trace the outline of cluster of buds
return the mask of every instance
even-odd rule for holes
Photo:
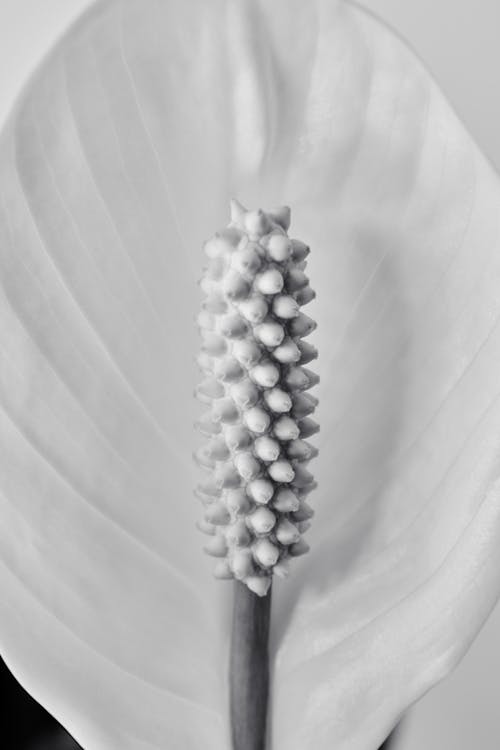
[[[318,425],[310,418],[318,401],[306,391],[318,382],[319,377],[304,366],[317,356],[316,348],[303,339],[317,327],[312,319],[299,310],[315,297],[304,271],[309,248],[303,242],[287,237],[291,209],[283,207],[268,212],[247,210],[236,201],[231,201],[231,224],[205,243],[204,249],[209,261],[200,284],[205,298],[198,320],[203,342],[198,361],[205,377],[196,390],[197,397],[211,408],[196,425],[209,440],[194,454],[198,464],[208,471],[208,478],[199,484],[196,493],[204,505],[205,514],[198,528],[209,536],[205,551],[217,559],[214,572],[217,578],[235,578],[243,582],[257,595],[265,596],[274,574],[286,577],[290,558],[306,553],[309,547],[302,537],[313,514],[306,498],[316,485],[306,465],[318,452],[306,439],[318,431]]]

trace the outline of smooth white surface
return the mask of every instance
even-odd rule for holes
[[[410,43],[432,73],[485,154],[492,160],[496,167],[500,168],[500,98],[497,94],[500,82],[500,46],[498,42],[500,23],[500,5],[497,0],[483,0],[479,3],[468,0],[362,0],[361,4],[385,20]],[[454,674],[427,694],[414,708],[403,727],[394,750],[470,750],[475,747],[484,750],[496,750],[500,742],[500,717],[497,704],[500,690],[500,611],[498,605],[483,630]]]
[[[500,164],[500,99],[496,95],[500,65],[500,49],[496,43],[499,11],[495,0],[482,0],[480,15],[474,2],[403,2],[396,0],[366,0],[364,5],[386,19],[409,39],[448,95],[480,145],[496,163]],[[493,697],[499,689],[498,670],[493,658],[496,650],[499,612],[491,620],[455,675],[421,701],[400,741],[400,750],[414,750],[425,747],[429,750],[466,749],[476,746],[484,750],[495,750],[500,732]],[[4,0],[0,4],[0,120],[4,117],[22,82],[50,43],[86,2],[71,0]]]
[[[498,90],[500,63],[500,46],[498,42],[498,29],[500,25],[500,4],[495,0],[483,0],[479,3],[469,0],[361,0],[360,4],[386,21],[410,43],[434,75],[483,150],[500,168],[500,98],[495,94]],[[92,4],[87,0],[0,0],[0,122],[8,110],[21,82],[26,78],[35,62],[81,9]]]
[[[89,0],[0,0],[0,123],[4,120],[23,83],[29,76],[33,68],[56,38],[63,32],[72,19],[76,17],[82,9],[90,5]]]
[[[500,74],[500,45],[498,41],[500,22],[500,5],[497,0],[385,0],[360,0],[360,5],[370,10],[386,21],[410,43],[433,74],[482,149],[496,165],[500,168],[500,98],[498,94]]]

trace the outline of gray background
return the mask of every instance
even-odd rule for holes
[[[433,74],[482,149],[496,166],[500,168],[500,45],[497,40],[500,24],[500,3],[496,0],[363,0],[362,5],[385,20],[408,40]],[[471,750],[496,750],[500,745],[500,712],[497,707],[497,696],[500,692],[500,608],[497,609],[455,673],[421,700],[406,720],[394,750]],[[89,4],[87,0],[0,0],[0,122],[4,119],[20,87],[39,58],[80,9]]]

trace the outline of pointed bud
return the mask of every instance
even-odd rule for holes
[[[238,236],[235,234],[228,234],[227,230],[217,234],[206,242],[203,249],[208,258],[223,258],[229,255],[239,240]]]
[[[226,263],[224,257],[217,257],[211,259],[208,264],[205,272],[207,277],[212,280],[219,281],[222,277],[224,273],[226,267]]]
[[[293,416],[298,419],[301,419],[313,413],[317,404],[317,400],[313,398],[310,394],[304,393],[296,393],[293,397]]]
[[[194,491],[194,495],[198,498],[205,507],[210,505],[214,503],[215,497],[207,495],[197,486]],[[223,494],[222,493],[222,489],[220,488],[218,489],[219,495]]]
[[[296,268],[291,268],[288,272],[285,281],[286,286],[287,290],[291,292],[295,292],[305,287],[309,284],[309,280],[304,272]]]
[[[267,479],[261,478],[252,481],[248,484],[247,489],[248,495],[253,499],[255,503],[263,505],[268,503],[274,495],[274,488],[272,482]]]
[[[217,534],[208,540],[204,547],[204,551],[208,554],[215,557],[225,557],[227,553],[228,549],[227,544],[225,538],[221,534]]]
[[[236,199],[230,199],[230,212],[231,222],[238,224],[243,222],[243,220],[248,210]]]
[[[219,357],[225,354],[227,350],[227,344],[224,338],[213,332],[203,332],[203,351],[204,351],[211,356]]]
[[[298,510],[293,513],[293,517],[294,521],[302,522],[308,520],[313,517],[314,511],[312,507],[306,502],[302,501]]]
[[[268,466],[268,474],[273,480],[279,483],[289,483],[293,481],[295,476],[294,470],[291,464],[284,459],[281,459]]]
[[[248,518],[248,522],[252,529],[258,534],[267,534],[274,528],[276,521],[276,516],[267,506],[263,505],[255,510]]]
[[[261,468],[260,462],[250,453],[238,453],[234,459],[234,463],[237,470],[240,475],[245,482],[251,481],[259,475]]]
[[[231,547],[244,547],[251,543],[251,537],[244,519],[240,518],[235,522],[227,527],[225,535],[227,543]]]
[[[245,320],[237,313],[230,313],[218,319],[217,326],[217,332],[221,335],[229,339],[242,338],[248,334],[248,326]]]
[[[261,237],[269,231],[271,227],[269,220],[265,213],[260,209],[256,211],[248,211],[244,218],[244,227],[251,239],[256,239]]]
[[[214,478],[218,485],[223,488],[234,488],[240,486],[240,476],[239,474],[233,465],[229,460],[228,462],[218,464],[214,471]]]
[[[250,243],[244,247],[236,250],[231,257],[231,267],[235,269],[240,274],[247,278],[255,275],[261,266],[261,260],[254,246]]]
[[[220,242],[218,237],[214,236],[208,240],[203,244],[203,250],[208,258],[216,258],[222,256],[228,252],[228,247],[225,242]]]
[[[221,495],[221,490],[220,485],[216,481],[214,477],[211,477],[207,479],[202,481],[198,484],[198,488],[199,492],[208,497],[217,498]]]
[[[307,342],[303,341],[298,341],[297,344],[300,354],[300,364],[306,364],[317,358],[318,354],[317,348]]]
[[[219,289],[219,282],[215,281],[216,280],[211,279],[205,275],[199,282],[199,286],[202,292],[208,297],[218,293]]]
[[[265,568],[271,568],[278,561],[280,552],[278,547],[273,544],[266,538],[262,538],[257,541],[253,550],[255,560],[262,566]]]
[[[306,368],[293,366],[289,370],[285,376],[284,380],[287,386],[293,391],[298,391],[305,390],[315,385],[319,382],[319,377]]]
[[[219,461],[223,461],[229,459],[230,453],[223,435],[219,435],[211,439],[208,445],[208,452],[212,459]]]
[[[280,378],[280,371],[276,365],[269,361],[262,361],[251,369],[249,375],[255,383],[263,388],[271,388],[276,385]]]
[[[300,240],[292,239],[291,244],[292,249],[291,250],[292,259],[296,262],[300,262],[304,260],[308,255],[310,251],[309,247],[304,243]]]
[[[289,394],[281,388],[274,388],[264,392],[264,400],[269,409],[275,413],[284,413],[289,412],[292,406],[292,400]]]
[[[204,308],[210,313],[215,315],[222,314],[227,311],[228,307],[226,302],[223,297],[219,293],[215,293],[208,297],[204,304]]]
[[[279,318],[288,320],[297,317],[299,313],[299,305],[293,297],[289,295],[279,295],[273,299],[273,313]]]
[[[238,340],[234,342],[232,352],[237,361],[246,368],[250,368],[258,363],[262,355],[262,351],[257,342],[251,339],[246,339],[242,340]]]
[[[307,417],[300,420],[299,423],[300,437],[305,438],[309,437],[319,432],[319,425],[313,420]]]
[[[197,355],[196,360],[197,364],[204,374],[211,374],[213,370],[213,364],[214,360],[207,352],[201,352]]]
[[[307,368],[303,367],[302,366],[302,370],[307,376],[309,381],[309,385],[308,388],[311,388],[320,383],[320,376],[314,372]]]
[[[246,234],[239,228],[230,225],[216,233],[219,237],[228,243],[232,250],[240,246],[242,242],[246,242],[247,238]]]
[[[224,388],[218,380],[214,377],[209,377],[202,381],[198,386],[196,390],[197,396],[208,398],[209,400],[221,398],[225,394]]]
[[[212,420],[224,423],[235,423],[239,418],[239,412],[233,401],[229,398],[222,398],[224,399],[219,399],[213,402],[212,407]]]
[[[270,210],[268,214],[272,220],[280,226],[285,232],[289,229],[291,218],[291,210],[289,206],[280,206]]]
[[[250,287],[247,281],[235,270],[231,270],[226,275],[223,281],[223,290],[226,296],[231,300],[240,300],[245,298],[249,293]]]
[[[247,409],[256,404],[260,396],[259,391],[255,384],[248,379],[244,379],[230,387],[230,395],[239,408]]]
[[[244,449],[250,446],[252,442],[252,437],[250,431],[240,424],[226,426],[224,430],[224,437],[228,447],[231,451]]]
[[[244,376],[244,370],[238,361],[232,357],[226,357],[216,361],[214,365],[214,376],[223,382],[235,382]]]
[[[272,233],[266,239],[266,246],[269,257],[276,262],[280,263],[285,262],[289,259],[291,251],[291,244],[289,239],[286,235],[278,233]]]
[[[248,513],[251,507],[251,503],[244,487],[238,487],[240,488],[229,489],[224,492],[224,499],[227,507],[230,512],[236,514],[244,514]]]
[[[213,536],[216,532],[216,528],[214,524],[210,523],[204,519],[200,519],[196,524],[198,530],[205,534],[209,536]]]
[[[292,490],[288,488],[282,487],[277,492],[273,501],[273,507],[280,512],[287,513],[298,510],[300,506],[299,500]]]
[[[280,445],[278,441],[267,436],[263,436],[256,439],[254,443],[254,448],[255,452],[260,459],[267,462],[276,461],[280,454]]]
[[[305,468],[299,464],[294,465],[295,474],[294,483],[295,487],[300,488],[304,488],[313,482],[313,475]]]
[[[215,326],[215,316],[206,309],[202,309],[198,314],[196,321],[200,328],[209,331],[213,331]]]
[[[299,337],[306,337],[316,329],[316,324],[313,319],[301,312],[300,314],[289,323],[289,331],[292,336]]]
[[[238,549],[234,551],[229,560],[230,567],[234,575],[237,579],[245,579],[253,574],[255,570],[252,553],[250,549]]]
[[[261,323],[265,319],[268,312],[268,305],[265,299],[261,296],[254,295],[242,301],[239,305],[239,310],[242,316],[248,321],[254,325]]]
[[[271,319],[268,319],[254,329],[255,336],[266,346],[272,348],[279,346],[283,341],[285,334],[283,326]]]
[[[243,418],[245,423],[252,432],[259,434],[265,433],[269,429],[271,420],[269,415],[265,410],[260,407],[256,406],[243,413]]]
[[[295,298],[297,302],[300,306],[304,306],[316,298],[316,293],[312,290],[310,286],[306,286],[300,290],[295,293]]]
[[[275,359],[284,364],[291,364],[299,361],[301,354],[297,344],[289,337],[285,337],[280,346],[273,350],[272,355]]]
[[[278,440],[286,441],[295,439],[299,437],[300,429],[296,422],[291,417],[283,416],[276,420],[273,426],[273,432]]]
[[[288,558],[284,557],[277,562],[273,569],[273,573],[281,578],[288,578],[290,571],[290,563]]]
[[[289,458],[296,459],[300,461],[304,460],[308,460],[313,457],[315,449],[311,444],[306,441],[299,438],[295,440],[290,441],[287,446],[287,453]]]
[[[274,268],[272,268],[267,270],[258,276],[255,281],[255,286],[257,290],[263,294],[272,295],[279,293],[283,289],[284,283],[283,277],[279,270]]]
[[[310,548],[306,541],[302,537],[300,540],[290,546],[288,550],[291,555],[295,557],[300,556],[307,553]]]
[[[220,424],[212,420],[210,414],[205,414],[194,424],[200,432],[205,436],[209,436],[218,434],[221,430]]]
[[[285,518],[284,518],[279,521],[275,531],[276,537],[279,542],[284,545],[289,545],[297,542],[300,538],[300,533],[295,525]]]
[[[193,455],[194,459],[198,466],[207,469],[213,469],[215,466],[215,462],[211,456],[207,445],[204,445],[196,450]]]
[[[300,533],[302,534],[308,531],[311,526],[311,523],[308,519],[307,521],[297,522],[297,527]]]
[[[248,588],[254,593],[260,597],[265,597],[270,588],[272,579],[270,575],[264,576],[250,576],[246,578],[245,582]]]
[[[225,580],[232,579],[233,575],[228,562],[225,558],[220,560],[218,560],[214,566],[213,571],[214,576],[218,579]]]
[[[298,496],[300,501],[303,502],[307,497],[311,491],[317,488],[318,484],[316,481],[314,481],[301,488],[296,487],[296,493]]]
[[[216,502],[206,508],[205,513],[205,519],[210,523],[216,525],[226,525],[230,520],[230,516],[226,507],[222,502]]]

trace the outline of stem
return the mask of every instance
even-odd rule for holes
[[[386,739],[379,749],[380,750],[392,750],[392,749],[396,750],[396,746],[395,744],[397,740],[397,736],[399,735],[399,726],[398,724],[391,733]]]
[[[269,681],[269,664],[268,645],[271,608],[271,588],[265,597],[256,596],[244,583],[236,581],[234,588],[234,600],[230,663],[230,713],[233,750],[265,750]]]

